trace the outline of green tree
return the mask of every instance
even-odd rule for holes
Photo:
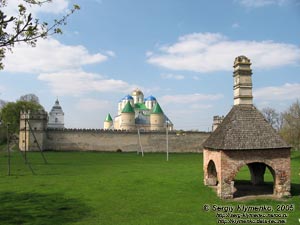
[[[7,138],[6,128],[0,121],[0,145],[6,142]]]
[[[1,120],[1,116],[0,118],[0,145],[6,141],[6,133],[5,129],[6,130],[4,126],[3,127]],[[0,99],[0,111],[1,113],[1,109],[5,106],[6,102],[5,101]]]
[[[35,111],[44,108],[39,104],[34,102],[26,101],[19,101],[15,102],[10,102],[5,105],[2,109],[0,113],[0,117],[2,121],[2,126],[4,126],[8,123],[10,124],[10,128],[11,132],[16,133],[18,133],[20,122],[20,112],[22,111],[26,111],[30,110],[31,111]]]
[[[298,99],[297,101],[290,106],[288,110],[286,110],[283,114],[283,126],[281,130],[280,129],[280,133],[285,140],[295,148],[299,150],[300,148],[300,103]]]
[[[3,8],[9,4],[7,0],[0,0],[0,69],[3,69],[4,65],[3,65],[2,61],[5,57],[6,50],[12,50],[15,44],[21,42],[27,43],[33,47],[36,46],[36,41],[42,38],[46,38],[51,35],[56,34],[62,34],[61,26],[66,25],[67,18],[76,11],[80,9],[79,5],[74,5],[72,9],[65,15],[61,19],[56,20],[50,25],[46,22],[40,22],[38,18],[33,18],[32,14],[28,12],[24,4],[18,5],[18,15],[8,15],[4,13]],[[37,5],[41,6],[41,5],[52,2],[50,0],[22,0],[30,6]]]

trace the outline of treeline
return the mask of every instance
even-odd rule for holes
[[[261,110],[261,111],[266,119],[272,126],[282,137],[283,139],[295,149],[300,150],[300,104],[299,100],[296,100],[288,109],[283,112],[278,112],[273,108],[267,107]]]
[[[7,139],[7,130],[10,135],[14,134],[18,135],[19,128],[20,124],[20,111],[26,111],[30,110],[33,111],[38,110],[43,108],[39,102],[39,98],[34,94],[27,94],[22,96],[14,102],[7,102],[3,100],[0,100],[0,144],[5,143]]]

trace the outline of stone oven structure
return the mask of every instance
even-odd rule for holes
[[[264,175],[267,167],[270,171],[274,179],[273,194],[278,197],[290,196],[290,147],[281,138],[252,103],[252,73],[250,60],[244,56],[240,56],[235,59],[234,66],[234,105],[222,122],[203,144],[204,149],[203,153],[204,167],[204,184],[210,186],[217,186],[217,193],[220,198],[225,199],[229,199],[234,197],[235,191],[234,180],[236,175],[243,166],[248,166],[250,172],[252,185],[259,185],[264,183]]]

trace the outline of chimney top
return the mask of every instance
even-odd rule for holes
[[[252,91],[252,71],[250,67],[251,65],[250,59],[249,59],[245,56],[239,56],[235,58],[234,65],[234,70],[233,74],[234,80],[234,88],[233,86],[234,92],[234,105],[252,105],[253,103],[252,98],[253,100]]]
[[[250,59],[249,59],[245,56],[241,55],[243,56],[240,56],[236,57],[234,63],[234,67],[235,67],[239,64],[245,64],[250,66],[251,64]]]

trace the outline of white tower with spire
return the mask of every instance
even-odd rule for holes
[[[49,128],[64,128],[64,113],[61,106],[60,105],[58,99],[55,101],[55,105],[52,108],[49,114],[49,118],[48,125]]]

